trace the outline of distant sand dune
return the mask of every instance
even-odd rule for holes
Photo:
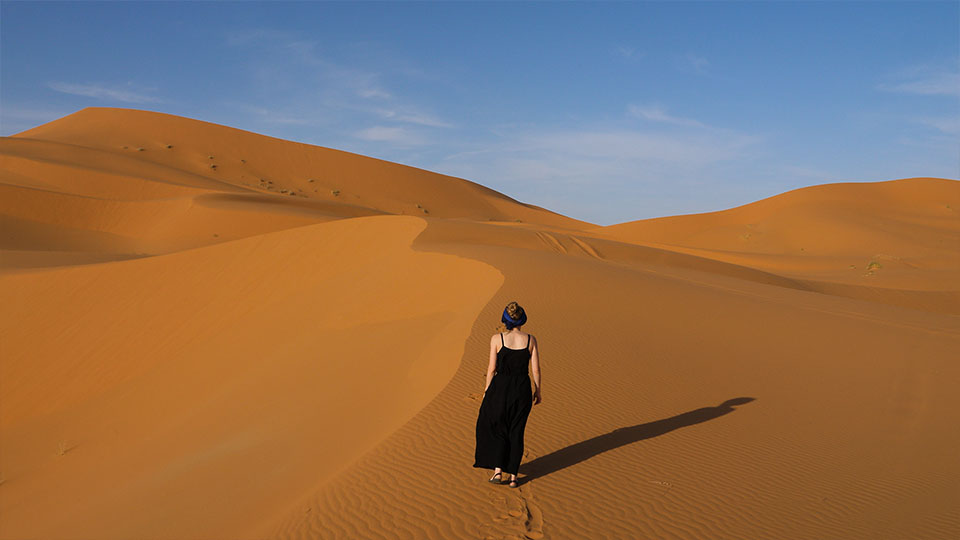
[[[812,186],[725,211],[597,226],[524,203],[469,181],[340,151],[281,140],[196,120],[147,111],[89,108],[0,142],[0,539],[509,538],[939,539],[960,537],[958,438],[960,366],[960,181],[928,178]],[[530,413],[519,490],[486,483],[489,472],[472,469],[475,426],[489,347],[505,303],[523,303],[541,348],[545,400]]]

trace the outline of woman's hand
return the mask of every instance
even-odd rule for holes
[[[539,404],[541,401],[541,394],[540,389],[536,390],[533,397],[534,397],[534,405]]]

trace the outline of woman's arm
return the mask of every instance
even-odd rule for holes
[[[531,366],[535,388],[534,397],[534,404],[539,404],[541,401],[541,375],[539,359],[538,346],[536,338],[531,336],[532,345],[531,358]]]
[[[484,392],[486,392],[490,385],[496,369],[497,352],[496,347],[496,339],[491,336],[490,347],[490,352]]]

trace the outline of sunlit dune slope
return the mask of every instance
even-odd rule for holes
[[[591,225],[532,205],[521,203],[503,194],[469,181],[342,151],[278,139],[216,124],[161,113],[128,109],[87,108],[57,120],[18,134],[14,138],[39,140],[80,146],[134,159],[145,164],[171,169],[181,176],[197,178],[188,185],[207,187],[213,182],[233,185],[245,192],[283,194],[315,201],[336,201],[389,213],[437,217],[463,217],[481,220],[523,221],[578,228]]]
[[[596,228],[590,232],[623,241],[686,248],[692,253],[791,275],[801,275],[835,281],[910,289],[960,289],[960,181],[934,178],[912,178],[887,182],[826,184],[799,189],[732,209],[709,213],[649,219]],[[872,279],[861,279],[865,273]]]
[[[277,139],[211,123],[154,112],[127,109],[89,108],[0,141],[0,225],[19,234],[0,236],[0,248],[4,253],[0,269],[38,267],[132,258],[176,251],[332,219],[387,214],[538,223],[564,228],[581,228],[591,225],[527,204],[469,181],[341,151]]]

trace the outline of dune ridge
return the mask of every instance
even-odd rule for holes
[[[340,151],[282,140],[202,121],[131,109],[88,108],[0,142],[0,345],[0,538],[605,538],[936,539],[960,536],[960,470],[953,454],[957,443],[960,321],[960,181],[923,178],[811,186],[724,211],[597,227],[512,198],[472,182]],[[482,394],[488,345],[505,302],[523,303],[541,347],[545,400],[530,413],[519,490],[487,484],[488,471],[473,470],[474,423]]]

